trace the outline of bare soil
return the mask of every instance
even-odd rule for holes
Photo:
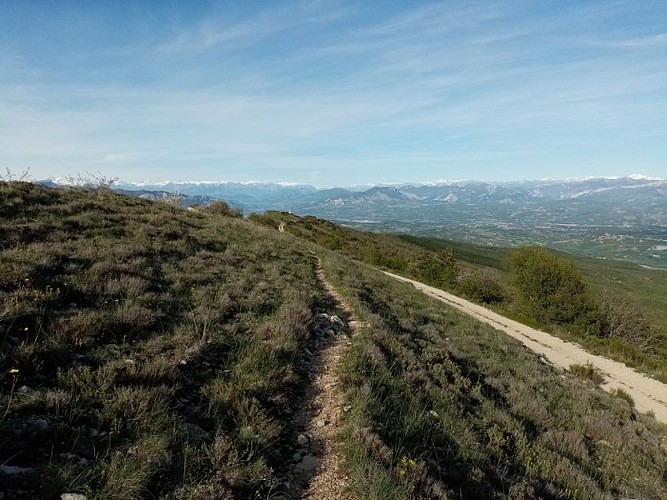
[[[309,359],[305,368],[310,379],[301,398],[302,406],[296,411],[294,419],[294,431],[296,451],[292,458],[288,479],[291,498],[327,500],[353,498],[346,493],[347,477],[342,467],[343,457],[339,445],[339,433],[341,429],[341,416],[345,409],[339,381],[339,363],[345,352],[351,343],[350,338],[360,328],[360,323],[355,320],[352,310],[326,278],[322,269],[318,264],[317,275],[337,309],[342,312],[336,315],[320,313],[316,327],[319,331],[315,341],[311,343],[306,354]]]

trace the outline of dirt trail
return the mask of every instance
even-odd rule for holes
[[[588,353],[579,345],[565,341],[502,316],[485,308],[433,287],[387,272],[383,273],[401,281],[411,283],[419,290],[428,295],[436,298],[467,314],[504,332],[523,343],[527,347],[558,367],[569,369],[570,365],[591,363],[600,370],[605,377],[601,387],[608,391],[619,387],[632,396],[637,410],[641,412],[653,411],[657,420],[667,423],[667,385],[635,371],[621,363],[599,356]]]
[[[339,316],[320,313],[318,319],[321,339],[307,353],[310,360],[306,368],[312,381],[305,390],[304,405],[296,414],[294,419],[296,440],[301,449],[293,458],[294,464],[290,470],[290,488],[293,497],[308,499],[328,500],[352,498],[344,493],[347,482],[347,478],[342,469],[343,455],[338,447],[341,424],[341,413],[345,411],[338,375],[339,362],[351,343],[350,336],[355,334],[361,326],[355,319],[351,309],[331,284],[327,280],[318,261],[317,276],[337,308],[344,312]]]

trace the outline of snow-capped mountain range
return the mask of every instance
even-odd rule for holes
[[[610,177],[556,180],[548,179],[524,181],[493,182],[469,180],[441,181],[407,184],[371,186],[365,189],[359,186],[340,188],[318,189],[308,184],[286,183],[207,181],[174,181],[133,183],[120,181],[113,184],[113,188],[127,192],[140,192],[144,197],[154,193],[156,198],[164,197],[166,193],[176,193],[184,196],[185,201],[190,200],[199,203],[212,199],[224,199],[246,211],[261,211],[271,209],[316,213],[344,207],[361,209],[365,206],[378,206],[387,205],[396,208],[401,205],[469,205],[518,204],[570,200],[586,200],[598,202],[629,203],[638,201],[663,204],[667,203],[667,179],[654,178],[636,174],[623,177]],[[72,184],[72,179],[51,179],[43,183],[54,185]]]
[[[667,247],[667,180],[634,175],[623,177],[495,182],[465,180],[321,189],[303,184],[248,182],[206,182],[114,183],[113,188],[128,194],[155,199],[164,199],[184,205],[205,204],[215,199],[223,199],[246,214],[271,210],[289,211],[301,215],[313,215],[362,229],[433,236],[487,245],[508,246],[519,244],[546,244],[558,249],[588,255],[628,260],[652,267],[667,267],[667,252],[654,250]],[[56,179],[42,181],[47,185],[70,184]]]

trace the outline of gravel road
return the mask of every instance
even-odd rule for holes
[[[605,378],[601,386],[607,392],[619,387],[630,394],[635,402],[635,408],[641,412],[652,411],[658,420],[667,424],[667,385],[634,370],[621,363],[596,355],[590,354],[579,345],[565,341],[502,316],[488,309],[428,285],[387,272],[384,273],[389,276],[404,282],[410,283],[422,292],[443,302],[513,337],[554,365],[568,370],[571,365],[591,363],[601,371]]]

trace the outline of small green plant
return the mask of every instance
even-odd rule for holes
[[[570,372],[578,377],[583,379],[592,381],[594,384],[599,385],[604,381],[604,377],[596,367],[589,362],[584,365],[578,364],[572,364],[569,368]]]
[[[150,474],[150,462],[140,457],[130,456],[126,453],[114,452],[104,463],[100,464],[100,473],[102,477],[102,485],[100,489],[100,497],[109,500],[121,500],[129,498],[141,498],[147,491]]]
[[[634,408],[635,404],[634,399],[624,390],[620,388],[615,389],[610,392],[613,396],[623,400],[627,401],[631,408]]]

